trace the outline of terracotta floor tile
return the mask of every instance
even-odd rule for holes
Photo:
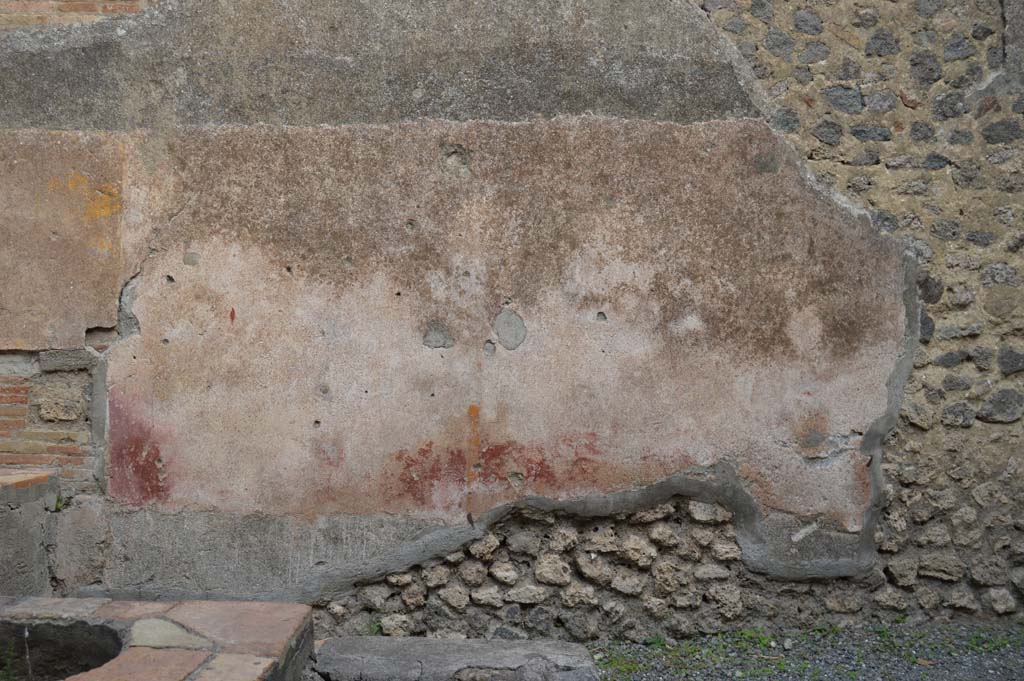
[[[304,625],[311,611],[308,606],[289,603],[261,602],[257,603],[204,601],[187,601],[170,610],[165,616],[220,644],[225,652],[246,654],[278,658],[297,631]]]
[[[138,647],[128,649],[102,667],[70,677],[65,681],[182,681],[205,661],[209,654],[207,651],[168,649],[155,649]]]

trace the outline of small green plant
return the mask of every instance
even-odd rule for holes
[[[658,633],[650,637],[644,641],[645,645],[656,648],[663,649],[667,647],[666,637],[662,634]]]
[[[617,652],[609,651],[605,657],[596,664],[603,669],[620,674],[631,674],[640,671],[640,665],[638,661],[626,655]]]
[[[16,656],[13,642],[7,649],[0,652],[0,681],[16,681],[15,672],[15,666]]]
[[[740,639],[745,643],[752,646],[763,649],[767,649],[771,647],[772,637],[761,629],[756,628],[754,629],[742,629],[737,633]]]

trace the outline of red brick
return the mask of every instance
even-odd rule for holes
[[[8,386],[4,385],[0,385],[0,395],[11,394],[26,394],[30,391],[30,386],[26,385]]]
[[[90,13],[94,13],[99,11],[99,7],[96,3],[88,2],[61,2],[58,6],[58,11],[63,12]]]
[[[88,442],[89,436],[87,432],[83,431],[56,430],[42,429],[24,430],[19,436],[24,439],[42,441],[56,443],[73,443],[84,444]]]
[[[7,430],[19,430],[25,428],[27,422],[23,419],[0,419],[0,428]]]
[[[7,0],[0,3],[0,13],[48,13],[54,11],[55,7],[53,2],[45,1],[23,1]]]
[[[51,453],[65,455],[78,455],[82,453],[81,447],[77,445],[50,445],[46,451]]]
[[[6,453],[0,452],[0,465],[21,466],[21,465],[36,466],[49,466],[53,464],[55,460],[55,456],[48,454],[22,454]]]
[[[23,418],[23,417],[27,416],[27,406],[19,405],[0,405],[0,418],[5,417]]]
[[[9,488],[18,489],[31,487],[48,482],[53,473],[52,471],[28,471],[10,470],[6,471],[0,470],[0,488]]]
[[[25,377],[6,375],[0,375],[0,385],[26,385],[30,382]]]
[[[28,404],[28,395],[0,394],[0,404]]]

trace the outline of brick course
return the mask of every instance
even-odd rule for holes
[[[85,23],[121,15],[138,13],[145,5],[144,0],[128,0],[121,2],[78,2],[67,0],[5,0],[0,2],[0,30],[31,26],[58,25]]]

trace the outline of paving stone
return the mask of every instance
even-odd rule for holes
[[[149,618],[136,621],[130,631],[130,645],[134,647],[167,648],[198,649],[210,649],[212,645],[210,641],[190,633],[175,623],[165,620]]]
[[[410,639],[390,639],[383,637],[343,637],[328,640],[320,647],[314,667],[319,674],[334,681],[448,681],[452,679],[531,679],[550,681],[587,681],[599,679],[598,673],[588,651],[581,645],[549,640],[515,641],[471,639],[466,640]]]
[[[129,649],[101,667],[71,677],[66,681],[183,681],[204,662],[209,655],[207,651],[144,648],[138,647]]]
[[[250,654],[279,658],[290,641],[305,627],[311,626],[311,609],[305,605],[266,602],[252,603],[204,601],[188,601],[180,604],[167,613],[167,617],[212,640],[221,646],[225,652]]]
[[[211,661],[194,677],[194,681],[261,681],[268,678],[274,669],[275,660],[270,658],[242,654],[222,653]]]

